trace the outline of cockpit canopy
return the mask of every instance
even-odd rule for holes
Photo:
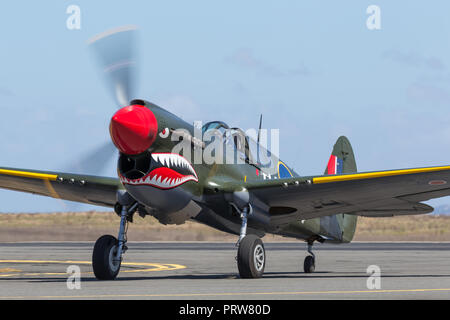
[[[203,135],[206,131],[215,129],[216,130],[224,129],[225,132],[225,130],[230,128],[227,124],[221,121],[213,121],[206,123],[202,128],[202,133]]]
[[[264,148],[260,147],[256,141],[247,135],[244,131],[239,128],[231,128],[225,123],[221,121],[211,121],[202,126],[202,132],[203,138],[207,144],[210,140],[212,134],[220,136],[222,138],[225,145],[236,151],[237,155],[241,160],[259,167],[263,166],[266,167],[267,161],[260,162],[260,157],[263,152],[268,156],[265,156],[269,163],[271,162],[271,156],[269,151]]]

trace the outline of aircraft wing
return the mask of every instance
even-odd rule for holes
[[[94,176],[42,171],[28,170],[0,167],[0,188],[37,194],[55,198],[103,206],[113,207],[116,202],[116,194],[118,189],[123,188],[120,182],[117,178],[102,177]]]
[[[343,213],[375,217],[418,214],[433,212],[433,208],[420,202],[431,199],[450,195],[450,166],[443,166],[439,167],[433,167],[382,171],[348,174],[315,176],[261,181],[245,183],[244,185],[252,195],[268,205],[272,220],[281,224],[300,219],[308,219],[317,217]]]

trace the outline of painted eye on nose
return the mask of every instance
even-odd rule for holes
[[[170,132],[168,128],[164,128],[159,134],[160,137],[162,138],[166,138],[168,137]]]

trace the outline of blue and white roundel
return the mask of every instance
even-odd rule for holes
[[[278,177],[281,178],[289,178],[294,176],[292,174],[285,164],[280,161],[278,163]]]

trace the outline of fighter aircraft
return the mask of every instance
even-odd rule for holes
[[[378,217],[432,213],[433,208],[421,202],[431,199],[450,195],[450,166],[431,167],[358,173],[351,144],[346,137],[339,137],[332,150],[324,175],[300,176],[279,158],[262,147],[259,138],[255,141],[240,129],[231,127],[221,121],[208,122],[201,128],[199,137],[196,127],[157,105],[141,99],[130,99],[132,83],[134,28],[125,27],[101,34],[90,41],[108,78],[108,84],[121,108],[112,116],[109,129],[112,141],[119,152],[117,178],[10,168],[0,168],[0,187],[7,189],[113,208],[120,217],[118,237],[103,235],[95,243],[92,256],[93,272],[98,279],[111,280],[117,277],[127,245],[127,226],[136,212],[143,217],[151,215],[164,224],[181,224],[190,219],[237,236],[237,267],[241,278],[258,278],[263,275],[266,261],[265,249],[261,238],[268,233],[306,241],[308,253],[303,264],[304,273],[314,272],[316,263],[312,247],[314,242],[349,243],[354,235],[358,216]],[[215,161],[195,161],[195,154],[209,151]],[[265,162],[260,159],[261,150],[266,156]]]

